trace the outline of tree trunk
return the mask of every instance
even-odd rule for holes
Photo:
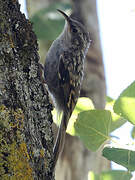
[[[106,85],[105,78],[103,61],[101,45],[100,43],[99,28],[97,13],[97,5],[95,0],[83,0],[85,1],[77,0],[73,0],[73,10],[74,16],[79,18],[82,22],[88,29],[90,33],[90,36],[92,41],[86,58],[84,79],[82,86],[81,96],[90,97],[92,100],[96,109],[103,109],[105,108],[106,98]]]
[[[48,95],[42,83],[41,84],[40,74],[39,57],[37,51],[38,49],[36,37],[32,30],[31,24],[20,11],[20,7],[17,0],[4,1],[6,0],[0,0],[0,163],[0,179],[4,180],[9,179],[17,179],[38,180],[40,179],[53,180],[54,176],[52,171],[53,153],[52,151],[53,147],[53,139],[51,126],[52,122],[51,112],[51,107],[48,100]]]

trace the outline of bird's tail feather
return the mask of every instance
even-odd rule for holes
[[[60,154],[63,150],[64,145],[65,141],[65,137],[67,125],[68,123],[69,117],[67,113],[63,112],[61,121],[57,136],[53,150],[54,158],[54,168],[55,166],[57,161]]]

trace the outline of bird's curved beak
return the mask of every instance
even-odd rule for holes
[[[64,16],[65,20],[69,23],[70,21],[70,17],[67,15],[62,11],[58,9],[56,10],[58,11]]]
[[[69,29],[69,31],[71,27],[70,23],[71,25],[71,21],[69,16],[67,15],[62,11],[58,9],[56,10],[59,11],[64,17],[68,24]]]

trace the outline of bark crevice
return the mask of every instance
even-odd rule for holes
[[[1,148],[0,152],[3,163],[0,166],[1,175],[3,179],[6,177],[17,177],[15,178],[29,177],[29,179],[45,179],[50,180],[54,178],[52,170],[53,152],[52,153],[53,145],[53,138],[51,126],[52,122],[51,111],[51,106],[48,99],[48,94],[40,78],[40,70],[38,50],[37,39],[32,29],[32,25],[31,24],[20,11],[20,6],[16,0],[10,0],[8,1],[0,0],[0,104],[0,125],[1,131],[0,144]],[[20,168],[17,167],[20,162]],[[14,163],[16,157],[16,165]]]

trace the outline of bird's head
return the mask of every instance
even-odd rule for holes
[[[83,45],[90,43],[90,36],[88,31],[87,33],[86,27],[76,20],[72,19],[71,17],[67,15],[62,11],[58,9],[57,9],[64,17],[67,23],[66,22],[65,28],[65,32],[68,37],[72,42],[73,40],[73,43],[80,44],[85,44]]]

